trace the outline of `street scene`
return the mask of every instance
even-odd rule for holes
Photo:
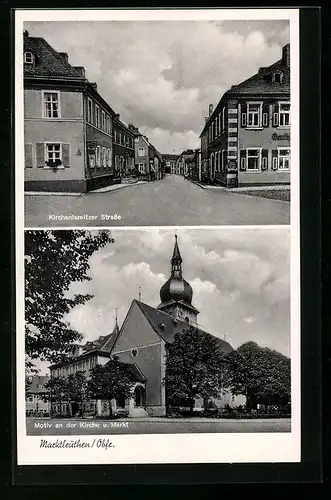
[[[133,23],[107,22],[94,23],[26,22],[23,36],[24,104],[24,157],[25,227],[105,225],[213,225],[260,224],[281,225],[290,224],[291,152],[291,114],[289,21],[225,22],[175,22]],[[200,55],[197,61],[192,60],[193,49]],[[213,45],[212,54],[204,39]],[[233,52],[232,44],[239,49]],[[231,37],[232,43],[224,43]]]
[[[167,173],[164,178],[157,182],[126,185],[108,191],[94,192],[77,196],[65,195],[44,195],[34,196],[26,195],[25,200],[25,227],[108,226],[138,226],[163,225],[167,226],[182,225],[212,225],[225,224],[232,225],[239,224],[246,225],[251,224],[255,225],[272,223],[276,225],[290,224],[290,203],[283,200],[277,200],[256,196],[251,196],[247,190],[244,194],[238,192],[234,193],[222,188],[207,188],[187,180],[182,176]]]

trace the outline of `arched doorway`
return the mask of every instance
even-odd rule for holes
[[[143,386],[138,385],[138,386],[135,387],[134,393],[134,397],[135,407],[144,407],[145,405],[145,390]]]

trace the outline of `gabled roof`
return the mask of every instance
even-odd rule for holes
[[[24,36],[24,52],[30,51],[35,55],[36,61],[34,65],[24,64],[24,76],[62,77],[78,79],[84,82],[85,78],[81,71],[75,67],[71,66],[67,60],[66,56],[58,52],[42,38],[36,37]]]
[[[137,304],[146,318],[160,338],[166,342],[173,342],[175,333],[180,332],[184,329],[188,329],[190,325],[183,321],[162,311],[136,300],[134,300]],[[215,338],[217,340],[220,349],[224,355],[228,354],[234,350],[231,345],[227,342],[206,332],[200,328],[196,328],[201,334]]]
[[[179,156],[180,155],[170,154],[162,154],[163,159],[166,161],[176,161]]]

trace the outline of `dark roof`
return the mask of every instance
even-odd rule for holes
[[[44,387],[45,385],[48,381],[50,377],[48,376],[35,375],[29,378],[30,382],[31,380],[31,385],[29,385],[28,390],[27,392],[33,394],[42,393],[46,392]]]
[[[162,154],[163,159],[166,161],[172,161],[170,160],[176,161],[179,156],[180,155],[170,154]]]
[[[284,65],[282,59],[268,67],[261,68],[257,73],[248,79],[234,86],[232,86],[229,92],[234,95],[239,94],[250,94],[253,92],[257,94],[265,94],[290,93],[290,67]],[[272,82],[271,75],[278,70],[283,73],[283,79],[282,83]]]
[[[101,336],[94,341],[89,341],[85,343],[82,347],[84,352],[82,354],[94,352],[101,352],[110,353],[114,344],[117,339],[119,332],[119,327],[116,321],[113,331],[109,334],[105,336]]]
[[[160,338],[166,342],[173,342],[175,333],[180,332],[184,329],[187,329],[190,325],[183,321],[162,311],[136,300],[134,300],[142,311],[144,315]],[[219,345],[220,350],[226,355],[235,350],[229,343],[197,327],[196,329],[203,335],[210,336],[216,339]]]
[[[138,382],[146,382],[146,378],[138,366],[134,363],[123,363],[124,366],[123,366],[127,374],[131,376],[133,380],[137,381]]]
[[[85,79],[81,71],[75,67],[71,66],[67,60],[67,55],[59,53],[54,49],[42,38],[24,36],[24,52],[31,51],[35,56],[35,65],[24,64],[24,76],[63,77],[78,79],[84,81]]]
[[[238,84],[233,86],[227,91],[223,95],[212,113],[205,123],[202,131],[200,137],[202,136],[209,124],[215,117],[218,114],[221,102],[228,98],[248,97],[254,94],[258,97],[266,96],[270,96],[282,94],[286,95],[290,93],[290,67],[285,65],[282,58],[276,62],[269,66],[260,68],[258,72],[249,78]],[[283,73],[283,78],[282,83],[273,82],[271,77],[273,73],[278,70]]]

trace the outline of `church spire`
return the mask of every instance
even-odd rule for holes
[[[172,268],[171,275],[175,277],[181,278],[182,276],[182,267],[181,269],[182,260],[178,246],[177,235],[175,235],[175,242],[172,259],[171,260],[171,264]]]

